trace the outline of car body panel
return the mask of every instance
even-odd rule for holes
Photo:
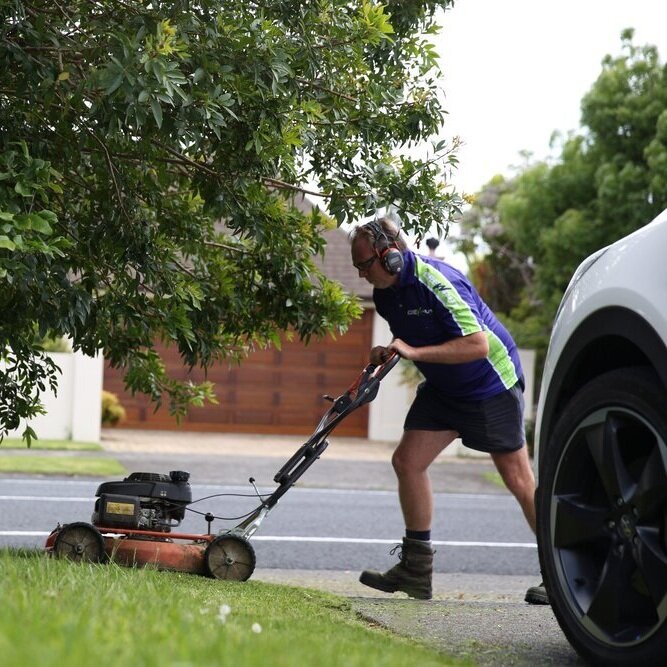
[[[655,368],[663,383],[667,387],[667,245],[667,209],[650,223],[585,260],[576,271],[561,303],[553,328],[543,373],[536,420],[535,447],[535,461],[539,462],[540,453],[558,416],[558,409],[575,390],[596,372],[627,365],[626,354],[632,362],[647,363]],[[604,337],[608,332],[610,337],[596,350],[596,336]],[[588,360],[586,354],[607,357]],[[573,369],[579,361],[583,370]],[[536,472],[539,484],[539,463]]]

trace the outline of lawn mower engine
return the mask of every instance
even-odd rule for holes
[[[128,528],[167,533],[174,527],[179,526],[185,515],[186,506],[192,502],[192,496],[188,471],[172,471],[167,475],[156,473],[134,472],[122,481],[114,481],[102,483],[96,493],[97,498],[91,521],[94,526],[118,528]]]

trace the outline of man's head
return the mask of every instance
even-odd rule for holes
[[[395,284],[398,280],[397,264],[402,264],[402,258],[392,255],[387,256],[388,252],[393,253],[407,249],[407,245],[399,230],[392,221],[386,218],[381,219],[355,228],[351,234],[351,247],[352,261],[360,276],[364,278],[375,287],[382,289]]]

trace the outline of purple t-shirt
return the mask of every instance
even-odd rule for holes
[[[384,289],[374,288],[373,297],[378,313],[387,321],[394,336],[415,347],[441,344],[449,340],[481,331],[485,332],[489,345],[489,355],[484,359],[458,364],[415,363],[430,384],[449,397],[465,400],[483,400],[508,389],[518,382],[522,375],[517,347],[509,333],[483,301],[473,286],[460,271],[440,259],[419,256],[405,250],[403,267],[397,285]]]

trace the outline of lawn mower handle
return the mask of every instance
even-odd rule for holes
[[[400,358],[398,354],[394,353],[382,364],[378,366],[371,364],[367,365],[355,381],[344,394],[333,400],[333,404],[323,417],[312,435],[282,467],[274,477],[274,481],[282,485],[287,483],[291,486],[322,452],[328,445],[326,438],[345,417],[359,407],[374,400],[379,389],[379,383],[398,362]],[[301,465],[296,465],[302,458]],[[309,465],[303,466],[307,461]]]
[[[374,400],[378,392],[380,382],[396,365],[400,359],[398,353],[394,352],[381,365],[368,364],[347,391],[336,399],[320,421],[313,434],[281,468],[274,477],[274,481],[279,484],[278,488],[269,496],[262,503],[247,519],[230,531],[225,532],[248,539],[254,534],[269,511],[319,457],[329,445],[327,437],[346,416],[361,406]]]

